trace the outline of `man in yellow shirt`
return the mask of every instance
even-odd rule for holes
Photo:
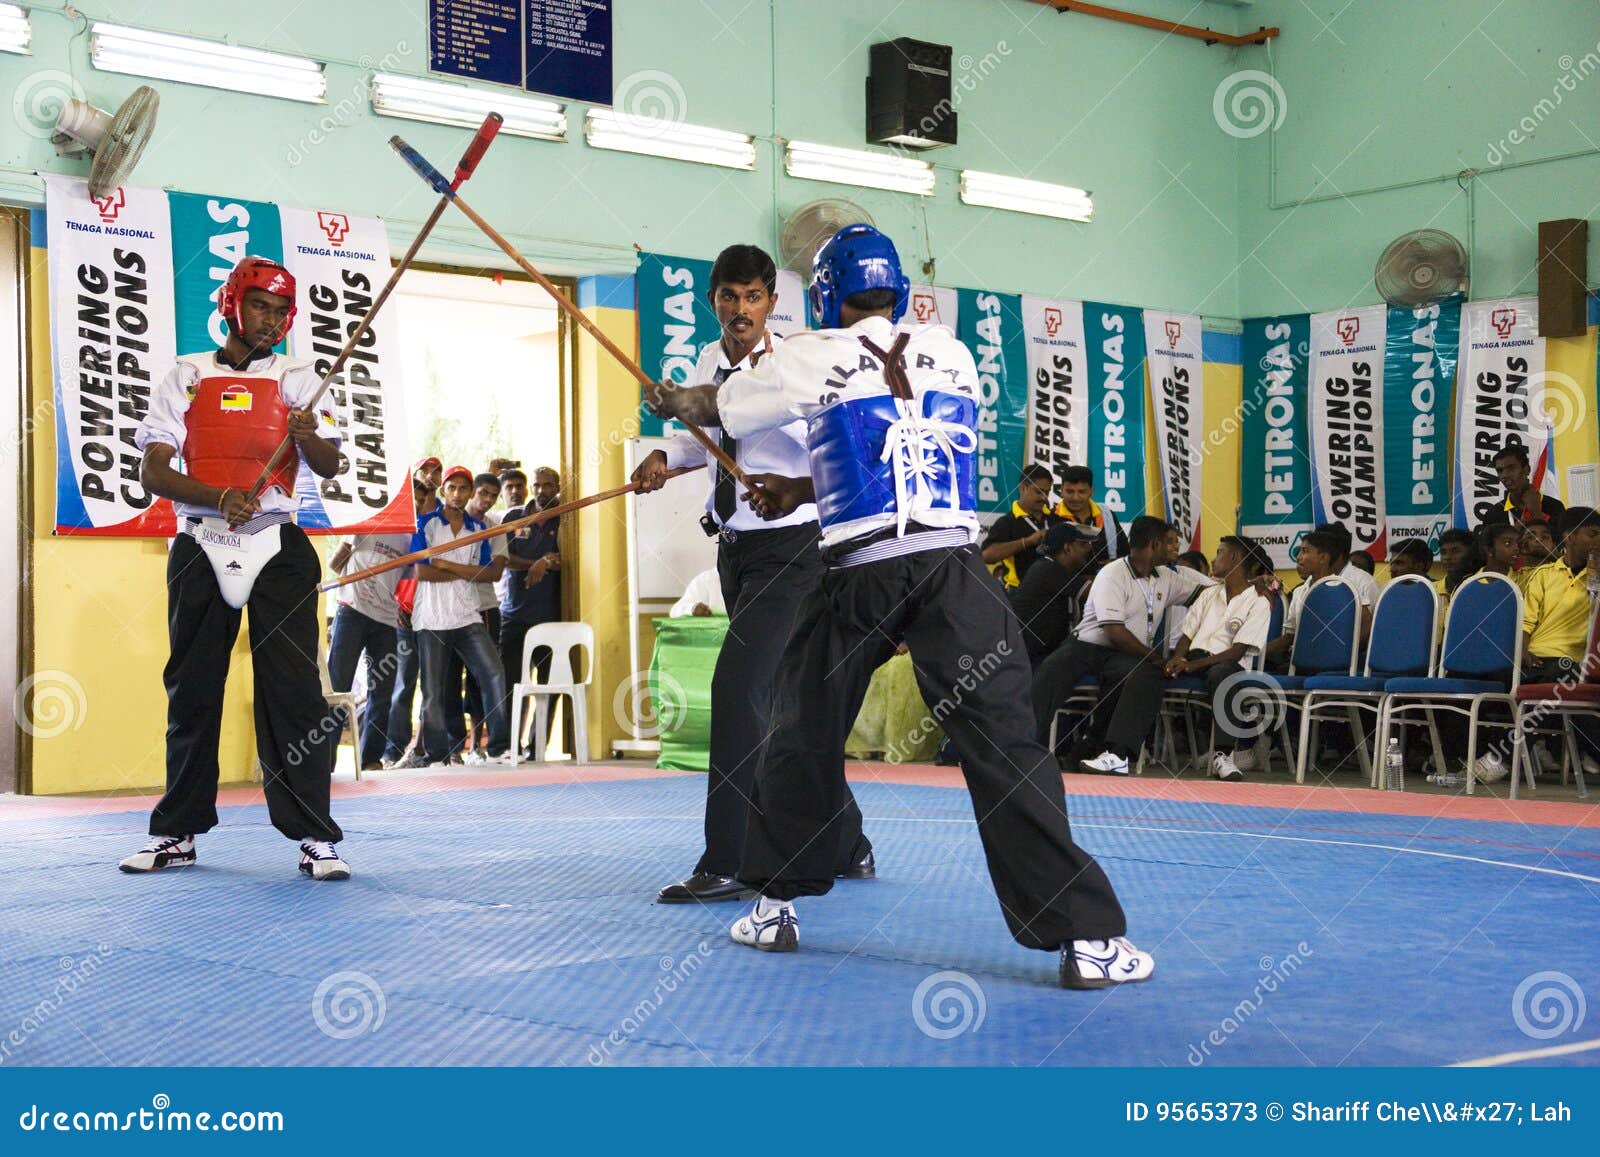
[[[1580,682],[1594,604],[1592,591],[1600,588],[1600,572],[1596,568],[1600,546],[1600,514],[1588,507],[1571,507],[1562,515],[1563,549],[1561,558],[1530,570],[1524,584],[1524,683]],[[1600,751],[1600,719],[1580,715],[1572,720],[1585,758]]]

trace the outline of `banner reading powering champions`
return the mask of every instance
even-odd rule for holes
[[[1516,442],[1530,448],[1530,456],[1537,458],[1537,446],[1544,437],[1543,390],[1545,367],[1545,342],[1538,334],[1537,298],[1528,297],[1494,301],[1469,302],[1461,308],[1461,355],[1457,393],[1455,525],[1464,527],[1480,525],[1505,495],[1493,465],[1493,456],[1502,446]]]
[[[1373,306],[1313,315],[1310,320],[1309,393],[1310,446],[1312,454],[1313,522],[1338,522],[1350,531],[1353,550],[1365,550],[1377,561],[1386,557],[1383,443],[1383,412],[1378,392],[1381,388],[1386,333],[1387,307]]]
[[[137,478],[141,454],[132,442],[155,387],[180,354],[215,348],[224,334],[214,305],[217,290],[238,258],[248,253],[281,258],[298,280],[298,312],[288,351],[325,369],[366,311],[392,267],[380,220],[128,186],[93,200],[83,180],[47,174],[48,254],[57,434],[57,534],[69,535],[171,536],[176,529],[170,503],[145,493]],[[403,396],[393,319],[381,315],[322,404],[331,410],[343,436],[341,471],[332,479],[316,479],[303,465],[297,487],[300,524],[312,533],[402,531],[413,526]]]
[[[1047,467],[1058,481],[1065,467],[1088,462],[1089,412],[1089,382],[1082,303],[1026,296],[1022,300],[1030,393],[1025,461]]]
[[[1201,546],[1203,441],[1203,349],[1201,319],[1196,315],[1144,311],[1144,317],[1150,386],[1167,520],[1177,526],[1189,550]]]
[[[1307,417],[1309,318],[1303,314],[1244,320],[1242,344],[1243,380],[1239,533],[1257,539],[1267,549],[1278,569],[1292,568],[1300,537],[1312,527],[1310,454]]]

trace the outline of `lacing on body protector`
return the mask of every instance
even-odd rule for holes
[[[962,424],[919,415],[916,410],[917,403],[897,396],[895,400],[900,417],[889,426],[880,460],[891,464],[896,488],[897,536],[904,536],[913,511],[931,509],[936,498],[933,483],[942,475],[953,479],[957,470],[957,455],[974,453],[978,445],[975,432]],[[959,495],[955,486],[949,485],[946,505],[953,510],[960,510]]]

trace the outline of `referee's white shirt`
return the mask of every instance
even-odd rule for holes
[[[1113,646],[1104,628],[1112,624],[1122,625],[1146,646],[1152,645],[1162,628],[1167,610],[1172,606],[1184,603],[1198,587],[1215,585],[1214,579],[1186,567],[1158,567],[1142,580],[1135,574],[1128,558],[1119,558],[1103,567],[1092,583],[1077,632],[1077,638],[1083,642],[1109,647]]]
[[[793,477],[809,477],[811,472],[806,441],[806,421],[797,421],[738,440],[736,460],[745,474],[770,473]],[[791,515],[765,522],[741,499],[745,488],[736,484],[736,507],[726,525],[738,532],[769,529],[815,523],[818,517],[815,504],[802,504]],[[765,351],[759,343],[754,354],[735,365],[729,361],[720,339],[703,348],[689,383],[697,385],[719,383],[732,371],[748,371]],[[716,464],[693,436],[686,433],[676,436],[665,450],[668,469],[707,464],[707,510],[714,517]],[[721,431],[716,426],[703,428],[713,442],[719,442]],[[769,335],[774,347],[782,341],[777,335]]]

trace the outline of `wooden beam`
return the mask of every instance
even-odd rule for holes
[[[1263,27],[1251,33],[1236,35],[1219,32],[1213,29],[1173,22],[1078,0],[1031,0],[1033,2],[1054,8],[1060,12],[1071,12],[1098,17],[1179,36],[1200,40],[1208,45],[1219,44],[1234,47],[1253,44],[1259,45],[1279,36],[1281,30],[1276,27]]]

